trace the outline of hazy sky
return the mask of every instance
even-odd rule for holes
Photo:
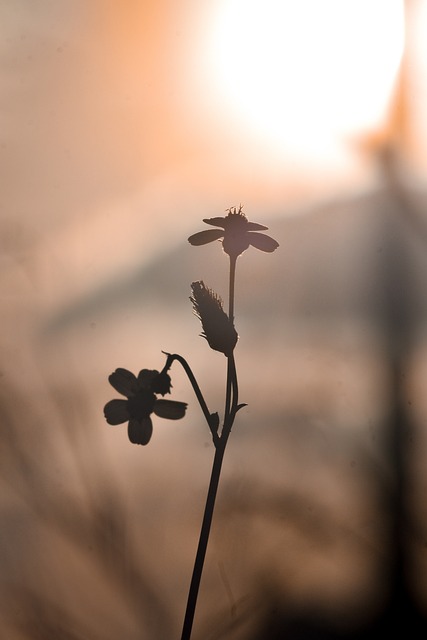
[[[85,217],[103,208],[144,197],[155,189],[154,209],[171,205],[179,211],[179,199],[185,204],[212,200],[221,210],[239,200],[266,204],[302,190],[302,183],[318,186],[330,172],[340,180],[352,164],[337,137],[376,126],[399,57],[399,42],[389,45],[392,37],[396,38],[399,2],[389,2],[388,16],[384,16],[380,49],[390,51],[386,64],[372,53],[370,64],[383,93],[368,107],[366,97],[374,92],[366,72],[366,49],[375,45],[378,14],[370,23],[368,7],[376,4],[384,10],[384,2],[347,2],[349,14],[336,9],[341,4],[328,0],[322,12],[314,11],[318,3],[304,2],[304,13],[291,2],[248,3],[245,13],[236,1],[212,0],[202,3],[192,0],[107,3],[100,1],[63,0],[59,2],[17,0],[0,7],[2,30],[2,218],[8,221],[25,218],[26,233],[36,233],[45,222],[51,228],[67,218]],[[350,113],[356,96],[364,94],[358,116]],[[267,15],[256,32],[257,15]],[[354,49],[363,40],[359,55]],[[260,119],[271,127],[266,132]],[[278,17],[277,5],[285,7]],[[349,51],[342,49],[349,38]],[[254,90],[246,79],[253,78]],[[268,50],[267,41],[276,43]]]
[[[382,125],[401,53],[402,41],[402,3],[398,0],[348,1],[326,0],[319,11],[319,2],[246,2],[235,0],[180,0],[106,2],[102,0],[16,1],[0,6],[2,79],[0,84],[2,205],[0,216],[2,227],[3,283],[7,291],[28,277],[37,287],[38,305],[59,306],[65,298],[79,297],[118,274],[150,260],[160,245],[170,246],[193,230],[196,222],[242,202],[253,219],[285,215],[292,202],[306,203],[348,189],[357,189],[370,179],[357,149],[358,139],[376,134]]]
[[[182,549],[189,546],[198,484],[193,475],[205,473],[211,455],[205,430],[193,446],[204,455],[178,469],[175,465],[191,452],[185,439],[201,426],[198,409],[183,373],[173,373],[174,399],[189,402],[188,420],[170,430],[159,427],[151,450],[135,451],[126,439],[125,429],[111,430],[105,423],[101,407],[114,396],[107,377],[117,367],[160,368],[164,362],[161,348],[184,354],[209,387],[216,387],[215,371],[224,372],[224,361],[210,355],[188,299],[191,278],[217,278],[226,292],[226,262],[219,246],[191,248],[185,238],[203,228],[202,218],[223,215],[225,208],[242,203],[249,218],[267,226],[282,246],[272,256],[249,250],[239,266],[238,281],[241,386],[251,403],[247,414],[254,431],[241,429],[243,445],[227,467],[231,473],[264,477],[283,469],[291,487],[334,502],[347,527],[355,521],[368,541],[377,518],[377,507],[366,495],[362,457],[340,447],[356,429],[370,449],[382,420],[382,364],[371,349],[369,333],[357,317],[330,321],[337,298],[352,302],[383,266],[378,228],[369,224],[391,204],[384,194],[359,200],[352,196],[376,181],[372,152],[397,132],[387,115],[402,49],[402,1],[393,0],[7,0],[0,2],[0,325],[1,389],[12,449],[3,453],[12,473],[6,489],[15,502],[5,503],[16,548],[12,555],[2,546],[18,584],[20,568],[30,556],[29,572],[39,588],[40,576],[50,582],[50,574],[38,568],[37,539],[21,517],[22,500],[14,495],[15,483],[29,486],[31,519],[34,495],[43,503],[49,485],[63,511],[68,479],[77,478],[87,462],[88,477],[104,468],[110,481],[115,464],[132,505],[129,522],[141,517],[144,531],[153,526],[151,539],[180,564],[172,578],[158,565],[159,584],[169,581],[173,603],[182,578]],[[410,132],[398,130],[402,147],[424,178],[425,105],[424,0],[407,3],[417,9],[408,90]],[[330,598],[324,584],[329,570],[336,593],[359,574],[359,555],[349,564],[331,558],[330,545],[317,565],[311,561],[314,545],[296,530],[285,555],[300,547],[284,576],[293,583],[305,562],[307,593]],[[245,523],[235,538],[242,566],[251,565],[268,536],[262,532],[246,553],[241,534],[252,536]],[[72,587],[61,561],[56,575],[71,599],[99,594],[79,578]],[[285,217],[329,198],[313,217]],[[28,452],[29,469],[14,457],[18,440]],[[271,546],[271,558],[263,577],[277,572],[277,550]],[[45,330],[64,316],[71,320],[56,331]],[[186,528],[168,527],[168,522],[182,518]],[[57,437],[59,456],[46,444]],[[243,494],[252,493],[251,485],[239,484]],[[180,508],[188,500],[190,519]],[[263,300],[277,302],[275,313]],[[304,512],[312,511],[311,500],[303,504]],[[22,607],[9,607],[21,619]],[[109,461],[99,444],[106,441]],[[145,516],[157,510],[157,521]],[[72,440],[79,455],[73,460]],[[52,512],[49,500],[42,513]],[[224,391],[221,377],[216,394]]]

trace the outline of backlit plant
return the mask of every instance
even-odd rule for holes
[[[205,223],[215,228],[197,232],[188,238],[191,245],[200,246],[217,240],[221,241],[223,250],[230,258],[228,311],[224,311],[222,299],[202,281],[192,282],[190,300],[202,326],[202,334],[211,349],[222,352],[227,360],[225,404],[222,423],[218,413],[209,410],[196,379],[187,361],[181,355],[165,353],[166,363],[161,371],[144,369],[137,376],[123,368],[118,368],[108,379],[116,391],[127,398],[110,400],[104,408],[105,417],[110,426],[128,422],[128,437],[133,444],[147,445],[153,432],[151,415],[174,420],[183,418],[188,404],[159,397],[171,392],[171,380],[168,373],[174,361],[178,361],[184,369],[192,386],[211,433],[215,451],[211,475],[184,619],[181,640],[190,640],[199,588],[208,542],[216,497],[226,445],[232,429],[237,412],[247,404],[239,402],[239,392],[234,353],[238,338],[234,322],[234,295],[237,258],[251,246],[265,252],[273,252],[279,245],[272,237],[260,232],[268,228],[260,224],[248,221],[241,207],[230,208],[226,216],[204,219]]]

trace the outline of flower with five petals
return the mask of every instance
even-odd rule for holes
[[[116,425],[128,422],[128,436],[130,441],[135,444],[146,445],[150,440],[153,430],[151,417],[152,413],[160,417],[175,420],[184,417],[187,406],[186,403],[157,398],[157,394],[163,395],[170,393],[171,385],[170,377],[164,370],[160,373],[155,370],[142,369],[137,376],[123,368],[119,368],[109,376],[109,381],[115,390],[128,399],[116,399],[109,401],[104,408],[105,420],[111,425]]]
[[[269,228],[265,226],[257,223],[248,221],[240,205],[238,211],[235,207],[227,210],[228,214],[224,217],[218,217],[203,219],[204,223],[220,228],[202,231],[194,234],[187,239],[193,246],[200,246],[221,239],[224,251],[232,258],[236,259],[240,255],[251,245],[260,250],[266,252],[273,252],[279,245],[276,240],[265,234],[258,232]]]

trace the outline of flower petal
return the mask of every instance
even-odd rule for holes
[[[247,237],[251,245],[260,250],[267,252],[273,252],[279,246],[278,242],[266,234],[249,232]]]
[[[104,410],[104,415],[107,422],[111,425],[116,425],[121,424],[129,420],[129,414],[126,400],[115,399],[110,401],[105,405]]]
[[[141,420],[130,419],[128,426],[128,436],[131,443],[135,444],[146,445],[150,441],[153,431],[152,422],[150,418],[145,418]]]
[[[266,230],[269,228],[265,226],[258,223],[250,222],[248,222],[247,225],[246,230],[249,231],[255,231]]]
[[[225,228],[226,224],[225,217],[215,217],[213,218],[203,219],[203,222],[210,225],[219,227],[224,228]]]
[[[217,229],[209,229],[211,230],[202,231],[192,235],[187,240],[194,246],[198,246],[206,244],[214,241],[219,239],[224,236],[224,231]]]
[[[133,395],[138,391],[138,386],[137,379],[135,375],[129,371],[123,368],[117,368],[114,373],[109,376],[109,381],[113,388],[121,394],[128,398]]]
[[[187,407],[187,403],[163,399],[157,399],[154,405],[154,412],[157,416],[168,419],[176,420],[184,417]]]

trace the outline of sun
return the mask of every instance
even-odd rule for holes
[[[241,127],[279,147],[315,148],[323,145],[331,135],[342,136],[373,125],[383,117],[395,80],[404,45],[404,9],[402,0],[221,0],[212,21],[211,36],[208,40],[208,54],[215,91],[222,96],[224,107]]]

